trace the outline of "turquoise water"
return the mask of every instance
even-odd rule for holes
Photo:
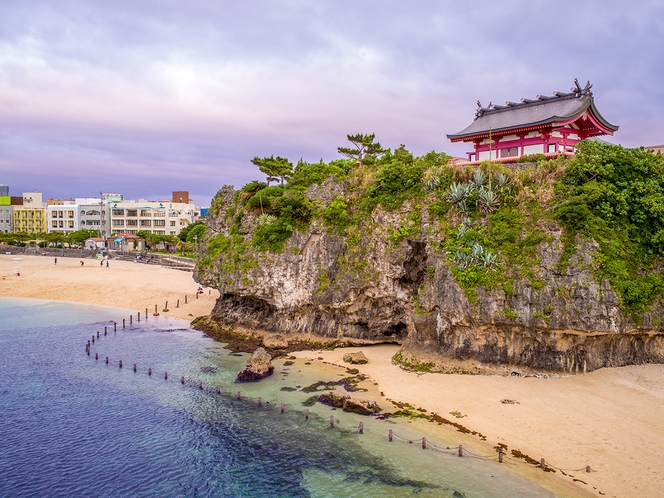
[[[36,301],[0,299],[0,496],[82,496],[89,497],[252,496],[286,497],[387,496],[543,497],[551,494],[491,461],[455,457],[447,452],[425,451],[419,446],[424,424],[390,423],[339,412],[319,404],[313,407],[307,422],[301,402],[311,394],[281,391],[282,386],[302,386],[320,379],[321,371],[301,364],[301,359],[288,368],[278,359],[275,375],[256,384],[233,384],[247,357],[235,356],[179,319],[152,316],[123,330],[120,322],[130,314],[125,310]],[[390,428],[400,437],[390,444],[384,436]],[[84,345],[94,335],[96,340],[88,357]],[[359,420],[365,422],[365,435],[356,433]],[[436,441],[443,448],[455,441]],[[330,428],[329,415],[335,416],[335,426]],[[236,400],[236,390],[242,389],[242,400]],[[119,323],[114,334],[112,320]]]

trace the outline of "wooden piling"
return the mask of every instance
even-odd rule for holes
[[[133,315],[130,315],[129,320],[129,324],[132,325],[133,321]]]
[[[114,332],[118,331],[117,330],[117,323],[115,322],[113,322]]]
[[[123,328],[127,327],[126,326],[125,320],[123,317]]]
[[[198,293],[199,294],[197,291],[196,295],[196,299],[200,298],[199,297]]]
[[[95,353],[95,360],[98,360],[99,358],[98,353]]]
[[[426,441],[426,437],[422,437],[422,449],[426,449],[427,445]]]
[[[185,383],[185,378],[183,375],[181,378],[181,384],[184,385]]]
[[[179,298],[176,303],[176,308],[179,308],[179,302],[180,304]]]
[[[107,333],[107,326],[105,326],[104,329],[104,334],[106,337]]]
[[[100,333],[101,332],[97,331],[97,339],[101,338],[100,337]]]
[[[359,434],[363,434],[363,422],[359,422],[358,430]]]
[[[305,409],[305,420],[308,420],[309,416],[309,409]]]
[[[199,381],[199,389],[201,389],[202,391],[203,387],[202,381]]]
[[[283,414],[285,410],[285,405],[282,401],[281,403],[281,407],[280,405],[281,410],[281,414]]]
[[[165,306],[163,310],[163,312],[167,312],[169,311],[168,306],[168,301],[166,301]]]
[[[589,473],[591,472],[591,468],[590,466],[586,466],[586,472]]]
[[[258,406],[262,406],[262,397],[259,396],[257,402],[258,400]]]
[[[546,468],[545,458],[541,458],[540,463],[540,468],[543,470],[547,469]]]
[[[499,463],[503,463],[503,453],[502,449],[499,449],[498,454],[498,459]]]
[[[87,355],[90,356],[90,349],[86,349]]]
[[[241,392],[239,391],[237,391],[236,396],[236,397],[239,401],[241,398]]]
[[[168,373],[166,372],[165,371],[164,376],[165,380],[168,380]]]
[[[187,304],[187,295],[185,295],[184,298],[184,304]]]
[[[463,457],[463,446],[461,445],[459,445],[458,450],[458,455],[459,457]]]
[[[147,322],[148,316],[148,309],[146,306],[145,311],[145,318]]]
[[[95,338],[93,334],[92,339],[92,343],[94,343],[95,342]]]
[[[122,360],[119,360],[119,368],[122,368],[123,364],[122,366]]]
[[[105,362],[107,364],[109,364],[109,359],[106,355]]]
[[[393,433],[392,429],[389,429],[388,434],[388,438],[389,442],[392,442],[393,440]]]
[[[135,364],[134,363],[133,368],[134,373],[138,372],[137,371],[137,365]]]
[[[139,311],[137,314],[137,320],[140,324],[141,313]]]
[[[151,376],[152,374],[152,369],[150,368],[148,368],[148,375]]]
[[[159,316],[158,309],[158,307],[156,303],[155,306],[155,310],[153,316]]]
[[[334,427],[334,415],[331,415],[330,418],[330,427]]]
[[[221,394],[221,391],[220,386],[217,386],[216,389],[217,394]]]

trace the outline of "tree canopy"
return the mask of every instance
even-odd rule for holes
[[[293,164],[286,158],[270,156],[262,158],[255,157],[250,161],[258,167],[260,171],[267,175],[267,181],[268,185],[273,181],[281,180],[280,181],[283,186],[285,180],[291,176],[293,172]]]
[[[338,147],[338,152],[343,155],[356,161],[357,166],[373,163],[375,159],[384,153],[384,151],[379,142],[374,142],[375,138],[375,134],[366,134],[368,135],[361,134],[351,135],[347,135],[347,139],[352,143],[353,147]]]

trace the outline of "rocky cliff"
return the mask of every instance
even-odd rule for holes
[[[221,295],[209,319],[211,323],[238,333],[257,334],[272,342],[304,341],[340,345],[394,342],[402,345],[401,358],[412,365],[453,359],[517,365],[556,371],[590,371],[602,367],[664,361],[664,331],[660,319],[664,314],[661,297],[653,300],[637,314],[627,312],[620,298],[599,271],[598,242],[578,234],[573,239],[547,211],[546,206],[566,164],[532,168],[530,172],[507,172],[501,205],[490,209],[468,210],[466,205],[455,211],[448,191],[430,182],[431,174],[424,168],[419,182],[428,185],[419,196],[407,196],[387,210],[379,203],[363,204],[363,185],[381,181],[380,171],[368,180],[352,170],[345,179],[329,178],[300,191],[310,214],[303,225],[294,227],[276,250],[260,249],[255,237],[258,229],[276,221],[246,201],[254,194],[225,187],[215,197],[195,277],[202,284],[220,289]],[[539,175],[539,188],[526,190],[524,179]],[[449,174],[470,179],[473,171],[454,171]],[[448,170],[437,168],[438,179]]]

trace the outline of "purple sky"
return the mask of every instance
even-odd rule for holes
[[[249,161],[254,156],[277,154],[296,160],[335,159],[347,133],[375,133],[382,146],[394,148],[403,143],[418,155],[433,150],[462,156],[467,146],[448,142],[445,134],[457,132],[472,122],[478,98],[484,105],[570,89],[574,77],[592,82],[597,106],[606,119],[621,129],[609,140],[629,147],[664,143],[664,27],[664,4],[660,1],[435,1],[250,1],[59,1],[4,0],[0,4],[0,179],[14,196],[30,190],[42,191],[47,198],[97,196],[100,190],[151,199],[170,197],[171,190],[188,190],[198,204],[208,205],[212,196],[224,183],[239,186],[261,175]]]

